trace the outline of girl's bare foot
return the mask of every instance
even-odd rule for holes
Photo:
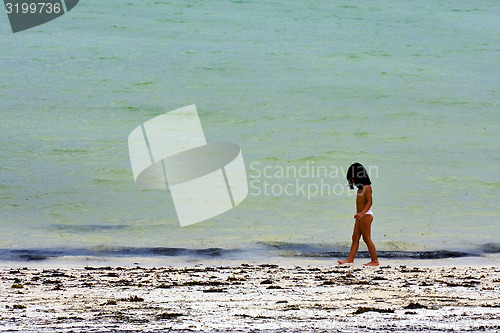
[[[379,266],[379,262],[378,261],[374,262],[373,261],[369,262],[363,265],[366,266]]]
[[[337,261],[339,265],[352,264],[353,262],[353,260],[346,259],[344,260],[339,260]]]

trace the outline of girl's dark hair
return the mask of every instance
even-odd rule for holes
[[[359,163],[353,163],[348,169],[346,177],[348,181],[350,189],[354,189],[354,185],[361,189],[366,185],[370,185],[372,184],[368,175],[367,171],[363,165]],[[354,178],[354,183],[350,180]]]

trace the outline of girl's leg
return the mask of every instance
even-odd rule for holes
[[[360,221],[356,220],[354,227],[352,238],[352,242],[349,255],[347,259],[336,261],[340,264],[353,263],[354,259],[359,247],[359,242],[361,235]]]
[[[379,264],[375,246],[372,241],[371,238],[371,224],[373,220],[373,216],[369,214],[367,214],[361,219],[360,224],[361,233],[363,237],[363,239],[366,244],[371,257],[371,261],[368,263],[364,265],[366,266],[378,266]]]

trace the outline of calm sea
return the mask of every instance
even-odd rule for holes
[[[500,252],[499,176],[500,136],[500,3],[496,1],[283,1],[149,1],[85,0],[66,15],[39,27],[12,34],[6,14],[0,15],[0,249],[3,259],[19,254],[32,258],[53,254],[217,255],[255,250],[270,255],[335,256],[349,248],[356,198],[347,190],[344,171],[355,160],[370,169],[374,193],[372,237],[378,249],[390,256],[403,252],[448,255],[448,251],[471,253]],[[225,214],[185,228],[180,228],[169,191],[141,190],[134,183],[128,154],[127,137],[136,126],[162,113],[195,103],[208,141],[236,142],[242,149],[249,181],[249,194],[245,201]]]

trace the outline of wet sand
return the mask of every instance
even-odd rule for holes
[[[368,268],[357,266],[238,264],[233,263],[225,266],[147,267],[94,266],[57,268],[37,267],[1,268],[0,331],[45,332],[211,332],[226,331],[261,332],[265,331],[330,332],[386,331],[396,332],[419,331],[453,332],[495,331],[500,329],[500,267],[425,267],[387,266]]]

